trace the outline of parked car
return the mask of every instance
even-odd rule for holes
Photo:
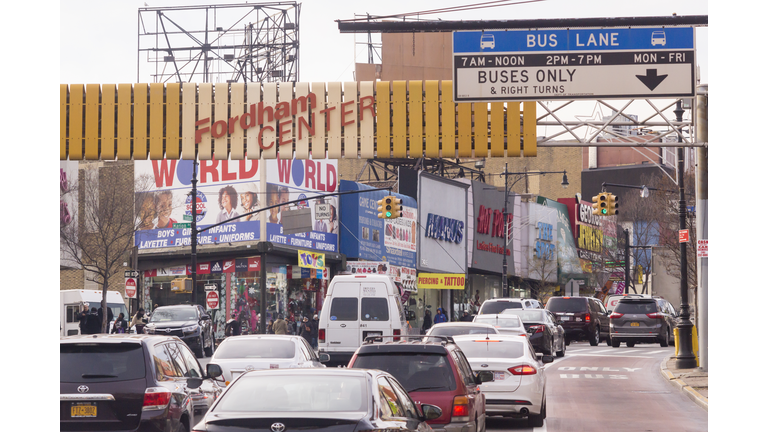
[[[557,320],[561,321],[566,333],[566,343],[576,340],[588,340],[591,346],[597,346],[603,339],[610,345],[609,315],[600,301],[592,297],[566,297],[551,297],[546,305],[546,309],[553,313]]]
[[[484,301],[479,310],[477,315],[488,314],[497,314],[502,312],[503,310],[512,308],[519,309],[531,309],[536,307],[529,301],[525,301],[524,299],[500,298],[492,299]]]
[[[510,334],[523,336],[527,336],[527,331],[521,319],[517,315],[497,314],[486,314],[476,316],[473,321],[475,323],[488,324],[493,326],[500,334]],[[506,311],[523,311],[516,309],[510,309]]]
[[[323,352],[319,357],[303,337],[288,335],[244,335],[229,337],[223,340],[210,360],[208,364],[217,364],[222,370],[222,379],[218,382],[223,385],[227,385],[243,373],[254,370],[324,367],[323,360],[327,361],[330,357]]]
[[[527,417],[530,427],[541,427],[546,416],[546,377],[542,368],[543,363],[552,363],[552,356],[543,356],[540,362],[527,338],[513,335],[498,335],[491,339],[468,335],[453,338],[466,357],[474,371],[493,371],[493,380],[482,384],[480,388],[486,399],[486,415],[499,415],[515,417]]]
[[[612,313],[615,307],[619,300],[623,298],[631,297],[640,298],[651,298],[651,295],[639,294],[621,294],[619,295],[611,295],[607,297],[604,302],[604,306],[609,314]]]
[[[669,309],[660,305],[659,299],[649,298],[633,298],[629,297],[620,300],[610,317],[611,346],[618,348],[623,341],[629,347],[633,347],[637,343],[659,343],[661,347],[667,347],[673,338],[673,331],[676,318]]]
[[[292,431],[345,431],[354,432],[395,430],[403,432],[428,432],[427,420],[437,418],[442,414],[440,408],[432,405],[415,403],[392,375],[379,370],[327,368],[323,369],[289,369],[254,371],[243,374],[230,385],[202,420],[194,427],[193,432],[215,432],[253,430]],[[208,364],[208,372],[215,375],[219,372],[218,365]]]
[[[329,286],[319,318],[318,345],[320,351],[329,354],[331,358],[330,365],[346,365],[355,351],[367,336],[388,335],[406,335],[408,326],[400,295],[400,291],[392,278],[386,275],[370,275],[340,275],[333,278]]]
[[[505,311],[501,316],[516,316],[521,319],[528,336],[530,342],[536,351],[550,355],[564,356],[566,348],[566,338],[565,331],[560,320],[551,312],[545,309],[524,310],[510,309]]]
[[[117,430],[126,431],[149,430],[188,430],[220,395],[221,390],[204,372],[191,350],[178,337],[143,335],[112,335],[101,334],[61,337],[60,342],[60,431],[87,430]]]
[[[369,339],[355,353],[349,364],[349,368],[378,369],[388,372],[400,382],[413,399],[439,407],[442,412],[440,416],[428,422],[432,429],[439,432],[479,432],[485,430],[485,398],[478,386],[484,380],[492,380],[492,374],[476,375],[463,354],[451,337],[439,337],[407,336],[404,341],[395,342],[391,339],[378,342]]]
[[[197,357],[212,356],[215,350],[215,340],[210,316],[201,305],[188,305],[161,306],[154,310],[145,329],[146,334],[159,334],[178,337],[192,349]]]
[[[434,325],[426,332],[426,336],[452,336],[466,334],[495,334],[500,332],[495,327],[489,324],[470,322],[449,322],[445,323],[439,323]]]

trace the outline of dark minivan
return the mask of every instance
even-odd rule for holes
[[[60,431],[67,431],[145,431],[188,431],[205,412],[222,391],[206,375],[191,350],[177,337],[143,335],[99,335],[63,336],[60,341]]]
[[[610,320],[606,309],[600,301],[592,297],[567,296],[563,297],[556,296],[549,299],[545,308],[550,311],[561,321],[566,334],[566,342],[588,340],[591,346],[596,346],[604,339],[610,346]]]

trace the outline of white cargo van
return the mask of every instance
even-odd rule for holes
[[[334,365],[346,365],[367,336],[390,336],[407,335],[407,323],[398,288],[391,277],[384,275],[340,275],[333,278],[328,289],[319,318],[318,339],[318,351],[328,353],[331,358],[330,363]]]
[[[79,311],[84,303],[89,303],[89,308],[97,308],[101,307],[102,291],[98,290],[60,290],[60,320],[61,336],[77,335],[80,333],[79,324],[77,317]],[[113,321],[109,323],[108,331],[111,331],[112,326],[119,313],[123,312],[126,321],[130,322],[131,317],[129,317],[127,309],[121,293],[117,291],[107,291],[107,306],[112,309],[113,315]]]

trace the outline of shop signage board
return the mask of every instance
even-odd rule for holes
[[[463,290],[465,287],[466,279],[465,274],[426,273],[419,273],[417,281],[418,287],[421,289],[450,289]]]
[[[316,269],[323,270],[325,266],[325,254],[321,253],[313,252],[309,251],[299,250],[298,253],[298,259],[299,267],[304,268]]]
[[[305,249],[338,252],[338,197],[325,197],[323,201],[330,206],[331,219],[323,220],[316,218],[313,196],[338,191],[338,161],[334,159],[269,159],[264,162],[257,160],[214,160],[199,160],[197,194],[194,203],[197,228],[202,229],[270,205],[296,200],[306,200],[304,206],[310,213],[311,226],[309,231],[292,234],[283,231],[282,218],[288,206],[277,207],[266,211],[266,239],[261,238],[261,213],[242,217],[207,230],[198,235],[198,246],[220,243],[233,243],[263,241]],[[193,219],[193,201],[191,196],[192,160],[163,160],[136,160],[134,172],[137,179],[147,176],[153,180],[151,190],[137,193],[139,217],[144,220],[136,234],[135,244],[141,250],[191,246],[191,223],[177,221]],[[266,169],[266,185],[261,184],[261,169]],[[164,214],[158,211],[160,207],[170,209]]]
[[[341,208],[341,219],[345,228],[341,231],[340,238],[341,248],[348,259],[359,259],[369,261],[382,261],[394,266],[412,269],[416,269],[417,225],[417,204],[415,198],[382,190],[340,196]],[[398,219],[379,219],[377,201],[388,195],[393,195],[402,200],[403,211]],[[360,191],[373,188],[364,184],[341,180],[340,191]]]
[[[416,269],[394,265],[390,262],[378,261],[347,261],[346,272],[353,274],[374,274],[389,275],[396,282],[400,282],[405,291],[410,291],[417,292],[416,283]]]
[[[421,271],[439,273],[459,273],[466,274],[467,269],[468,190],[470,185],[419,171],[418,183],[419,227],[418,232],[417,269]]]
[[[708,239],[705,239],[701,240],[697,240],[697,257],[702,258],[708,258]]]
[[[515,236],[513,228],[516,208],[519,212],[520,197],[510,193],[507,199],[507,220],[505,224],[503,216],[505,193],[489,187],[486,183],[471,181],[471,194],[472,202],[470,206],[472,212],[469,218],[468,240],[472,245],[468,247],[472,251],[469,267],[489,271],[500,274],[503,267],[504,256],[506,253],[507,269],[508,275],[516,275],[515,257],[513,244]],[[506,239],[504,231],[505,225],[508,229]]]
[[[639,27],[635,28],[601,28],[504,30],[496,31],[457,31],[453,33],[453,77],[455,102],[479,102],[572,99],[691,97],[695,95],[695,42],[693,27]]]

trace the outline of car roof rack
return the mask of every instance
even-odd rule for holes
[[[404,344],[402,343],[432,342],[424,339],[439,339],[441,344],[445,345],[446,343],[455,344],[454,340],[452,336],[440,336],[432,335],[434,336],[418,335],[380,335],[376,336],[369,336],[364,339],[363,345],[377,343],[397,343]],[[392,341],[384,341],[384,338],[392,338]],[[394,338],[399,338],[399,341],[394,341]]]

